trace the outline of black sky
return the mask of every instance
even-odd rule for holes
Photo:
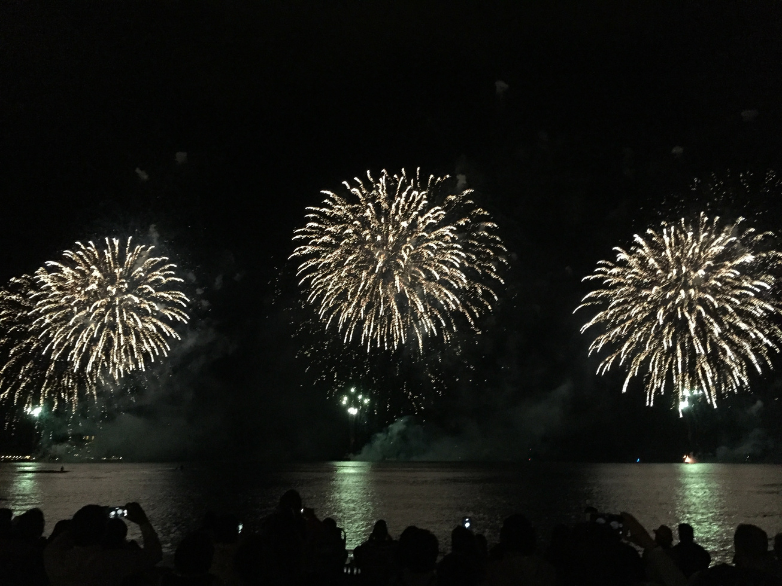
[[[684,422],[664,405],[645,409],[640,387],[622,397],[620,376],[597,379],[573,310],[586,290],[580,279],[636,232],[672,213],[710,205],[719,213],[748,215],[765,227],[781,231],[777,192],[714,205],[688,190],[693,179],[779,169],[782,135],[781,10],[772,2],[370,2],[128,1],[50,2],[7,1],[0,5],[0,279],[31,271],[77,240],[131,234],[148,239],[153,223],[163,249],[192,274],[189,292],[198,303],[185,350],[133,403],[123,399],[110,408],[106,449],[144,457],[213,456],[219,451],[264,457],[325,458],[344,454],[345,422],[322,391],[308,383],[284,306],[294,291],[290,274],[291,233],[320,193],[368,170],[421,168],[424,173],[465,174],[481,205],[493,214],[510,249],[512,266],[497,315],[487,321],[474,361],[481,384],[462,381],[407,426],[418,434],[406,440],[413,456],[484,458],[546,457],[564,459],[668,459],[693,443]],[[756,394],[737,398],[723,412],[702,414],[696,436],[705,452],[776,459],[776,376],[757,381]],[[171,449],[131,451],[137,437],[155,434]],[[380,430],[388,419],[378,418],[366,430]],[[175,163],[177,151],[187,152],[187,164]],[[495,88],[499,79],[509,87],[500,97]],[[141,183],[135,169],[145,170],[150,180]]]

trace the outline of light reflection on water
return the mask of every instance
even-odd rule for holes
[[[769,465],[719,464],[605,464],[601,465],[531,464],[373,463],[340,462],[332,463],[269,465],[257,463],[186,464],[184,470],[173,464],[70,464],[67,474],[26,473],[30,470],[59,469],[59,465],[36,463],[0,464],[0,505],[18,513],[38,505],[47,517],[47,533],[57,520],[70,517],[83,504],[119,505],[132,500],[140,502],[157,528],[168,556],[185,533],[196,528],[206,509],[236,513],[251,531],[262,517],[271,512],[280,495],[291,486],[300,490],[306,506],[313,507],[320,518],[333,517],[347,532],[349,549],[364,541],[377,518],[384,518],[395,536],[411,523],[432,530],[438,537],[442,550],[448,550],[451,530],[464,515],[473,517],[475,529],[486,534],[490,543],[495,542],[503,518],[513,512],[524,512],[535,524],[544,540],[556,523],[572,523],[581,519],[584,506],[590,504],[602,512],[631,511],[650,530],[665,523],[675,531],[679,521],[694,525],[697,540],[706,547],[717,561],[729,561],[732,556],[732,535],[738,522],[757,523],[772,536],[782,529],[782,467]]]

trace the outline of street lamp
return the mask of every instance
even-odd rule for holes
[[[343,395],[340,400],[340,404],[345,407],[349,418],[350,442],[350,447],[351,451],[354,449],[356,441],[356,428],[358,424],[358,420],[362,409],[367,407],[370,401],[369,397],[364,396],[363,393],[357,395],[355,387],[351,387],[350,394]]]

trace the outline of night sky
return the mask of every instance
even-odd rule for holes
[[[464,356],[444,359],[447,384],[442,396],[433,393],[423,413],[375,413],[358,431],[364,441],[379,432],[363,456],[438,459],[675,460],[691,448],[715,460],[782,460],[779,395],[782,377],[774,372],[753,381],[753,393],[730,398],[716,412],[707,407],[682,420],[666,398],[647,409],[640,383],[621,395],[622,373],[596,378],[597,357],[587,358],[588,337],[578,333],[585,316],[571,314],[589,288],[580,279],[646,226],[705,210],[733,218],[744,215],[757,226],[782,233],[782,189],[762,189],[767,171],[782,169],[782,11],[771,2],[468,2],[128,1],[46,2],[8,1],[0,6],[0,280],[30,272],[79,240],[131,235],[158,246],[183,268],[194,316],[171,360],[129,394],[102,400],[95,413],[49,424],[60,433],[95,432],[97,452],[141,459],[248,457],[304,460],[343,457],[348,447],[348,419],[323,385],[315,385],[298,350],[319,340],[297,337],[292,231],[303,223],[304,207],[321,202],[320,191],[371,171],[421,168],[423,174],[464,174],[479,204],[491,213],[509,250],[509,267],[497,310],[482,323],[480,336],[463,331]],[[402,380],[389,380],[379,360],[386,393],[405,383],[426,393],[425,381],[406,363]],[[6,430],[0,445],[22,450],[30,431],[22,425],[15,435]],[[737,187],[742,172],[753,172],[749,191]],[[704,186],[721,180],[726,187],[711,193]],[[177,163],[175,153],[187,152],[187,162]]]

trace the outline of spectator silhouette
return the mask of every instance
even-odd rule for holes
[[[673,546],[673,534],[671,528],[666,525],[661,525],[656,529],[652,531],[655,533],[654,542],[664,550],[670,550]]]
[[[184,538],[176,550],[174,560],[176,573],[164,576],[161,580],[160,586],[216,586],[222,584],[217,577],[210,573],[210,568],[212,564],[215,550],[211,535],[204,531],[198,531],[190,534]]]
[[[64,519],[66,520],[61,520],[56,523],[52,532],[48,538],[47,544],[52,542],[61,534],[66,531],[70,529],[72,521],[71,519]]]
[[[559,524],[553,528],[549,544],[544,557],[557,571],[561,573],[561,569],[566,565],[567,559],[567,550],[570,537],[570,529],[567,525]]]
[[[437,580],[438,586],[476,586],[483,580],[484,561],[479,552],[478,544],[474,533],[462,525],[457,525],[451,533],[451,552],[445,556],[437,565]]]
[[[47,585],[48,581],[43,563],[43,551],[47,541],[42,536],[45,524],[44,515],[40,509],[34,508],[14,518],[12,522],[10,535],[0,543],[0,582],[5,586],[23,585],[28,586]]]
[[[748,524],[739,524],[734,535],[734,565],[722,564],[717,565],[695,575],[690,582],[693,586],[782,586],[782,580],[779,575],[779,570],[772,553],[768,551],[768,540],[766,532],[756,526]]]
[[[13,513],[10,509],[4,508],[0,508],[0,540],[5,539],[10,539],[12,532],[12,523]]]
[[[274,533],[261,533],[244,537],[237,550],[235,560],[235,569],[243,586],[299,586],[302,582],[300,568],[291,568],[288,560],[282,560],[279,556],[280,544],[275,542]]]
[[[246,580],[259,580],[272,584],[286,584],[294,580],[303,573],[307,532],[307,523],[302,516],[303,509],[301,496],[294,490],[290,490],[283,494],[275,511],[262,520],[259,539],[254,539],[242,550],[241,571]],[[252,558],[254,556],[263,561],[263,567],[257,567]]]
[[[564,556],[564,567],[561,568],[562,584],[584,586],[628,586],[644,580],[643,562],[637,551],[631,546],[622,542],[620,533],[609,525],[595,522],[587,522],[575,525],[570,533]]]
[[[240,539],[240,521],[234,514],[226,514],[215,517],[211,533],[214,543],[214,553],[211,566],[210,573],[217,577],[224,586],[232,586],[238,583],[239,579],[234,568],[234,562]]]
[[[106,508],[96,505],[88,505],[79,510],[74,516],[69,528],[58,535],[44,550],[44,565],[52,586],[120,586],[126,578],[150,569],[162,559],[162,548],[158,537],[140,505],[136,503],[127,503],[127,520],[139,525],[143,539],[143,548],[104,549],[102,545],[108,522],[108,516]]]
[[[711,557],[708,551],[698,544],[694,542],[694,531],[692,526],[686,523],[678,524],[678,531],[679,543],[672,548],[672,556],[677,565],[688,580],[697,572],[707,569],[711,562]]]
[[[363,543],[354,549],[353,554],[356,565],[361,569],[361,581],[366,584],[386,584],[396,571],[396,552],[397,544],[388,532],[386,521],[381,519],[376,522],[368,539]]]
[[[439,551],[439,547],[437,539],[430,531],[413,526],[409,526],[403,532],[400,537],[397,549],[397,559],[400,571],[394,584],[400,586],[426,586],[434,583],[436,564]]]
[[[129,547],[138,546],[134,543],[131,545],[126,539],[128,531],[127,526],[123,520],[118,518],[110,518],[106,523],[102,539],[101,544],[104,549],[121,549]]]
[[[325,518],[321,524],[321,529],[313,541],[313,559],[317,573],[327,580],[341,579],[346,559],[348,555],[346,547],[346,536],[344,530],[338,526],[334,518]]]
[[[535,530],[527,518],[519,514],[514,514],[504,520],[500,533],[500,543],[490,553],[486,571],[486,584],[490,586],[502,586],[514,584],[528,584],[534,586],[552,586],[557,582],[554,567],[542,558],[536,555],[536,541]]]

